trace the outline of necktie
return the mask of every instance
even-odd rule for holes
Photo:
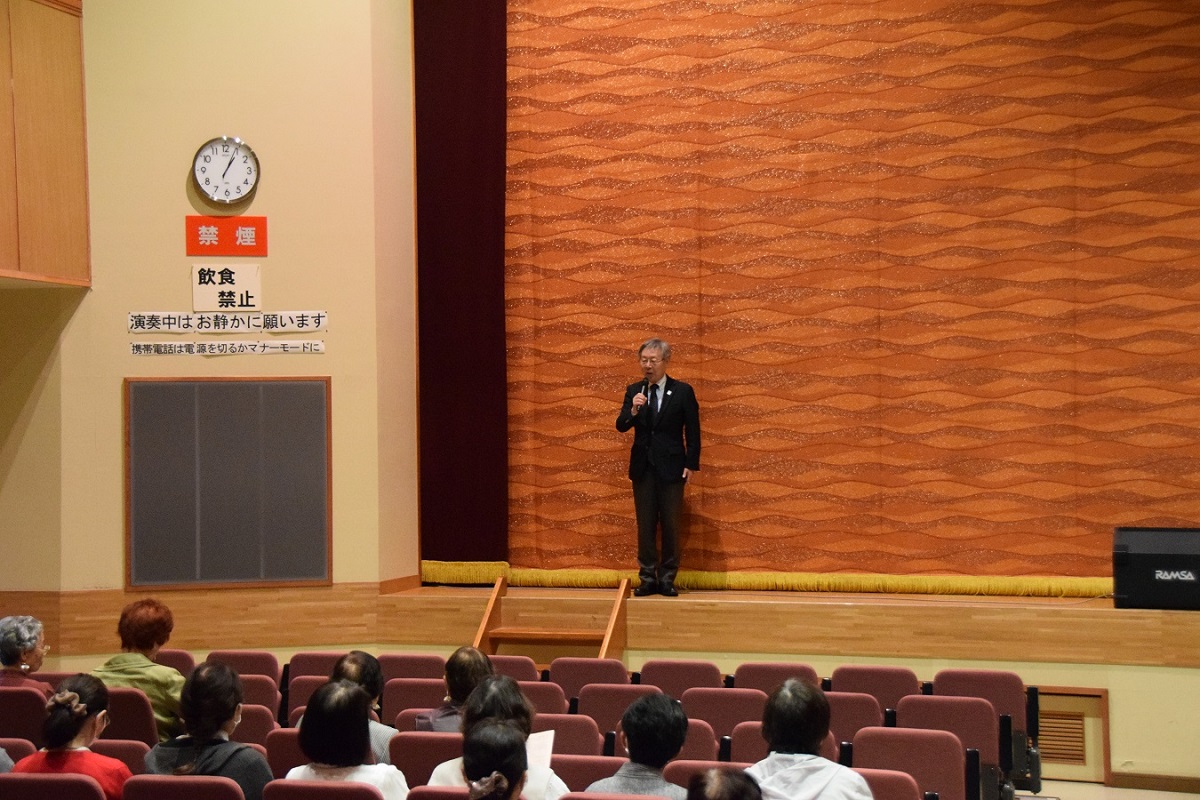
[[[649,410],[648,421],[651,425],[655,422],[657,411],[657,399],[658,385],[656,383],[650,387],[650,392],[647,405]]]

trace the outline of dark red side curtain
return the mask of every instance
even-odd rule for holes
[[[418,264],[421,558],[435,560],[504,560],[507,556],[507,409],[504,298],[504,271],[506,3],[493,0],[415,0],[413,7],[415,50],[415,92]]]

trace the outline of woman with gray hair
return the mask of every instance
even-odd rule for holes
[[[8,616],[0,620],[0,687],[27,686],[39,689],[49,697],[55,693],[50,684],[28,677],[41,667],[49,646],[45,644],[43,624],[32,616]]]

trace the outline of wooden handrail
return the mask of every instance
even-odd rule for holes
[[[496,653],[496,645],[491,636],[491,631],[499,627],[501,620],[501,600],[506,595],[508,586],[506,577],[502,575],[497,578],[490,596],[472,646],[486,654],[491,655]]]
[[[508,589],[507,579],[502,576],[496,580],[473,643],[474,647],[489,655],[496,654],[499,643],[503,641],[550,644],[557,643],[579,645],[591,643],[598,647],[597,657],[621,659],[627,643],[627,616],[626,605],[631,589],[631,582],[628,578],[620,580],[604,629],[588,629],[540,627],[534,628],[503,626],[501,608]]]
[[[610,612],[608,621],[598,657],[621,659],[627,643],[627,610],[626,606],[631,590],[631,581],[627,577],[620,581],[617,591],[617,595]]]

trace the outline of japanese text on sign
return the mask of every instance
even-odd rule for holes
[[[321,340],[304,340],[282,341],[269,341],[170,342],[130,343],[130,354],[136,356],[185,355],[214,356],[237,355],[304,354],[324,354],[326,344]]]
[[[207,311],[255,311],[261,308],[261,275],[259,265],[215,266],[193,265],[193,310],[198,312]]]
[[[243,256],[262,257],[267,256],[267,218],[262,216],[233,216],[229,217],[187,216],[185,222],[186,256]]]
[[[128,332],[137,334],[154,333],[190,333],[217,334],[253,332],[279,334],[321,332],[327,330],[328,312],[321,310],[241,313],[134,312],[128,313]]]

